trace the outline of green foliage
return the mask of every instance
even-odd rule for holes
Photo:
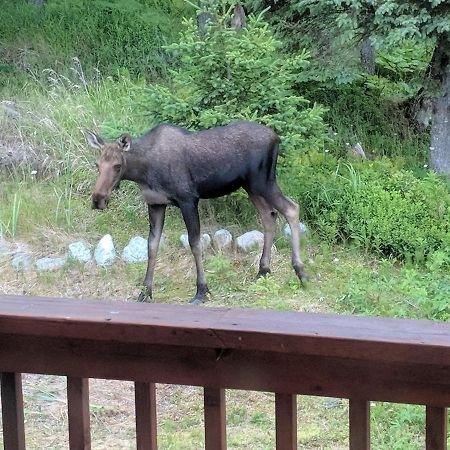
[[[425,407],[416,405],[406,405],[376,402],[371,402],[371,427],[373,431],[373,446],[374,450],[384,450],[388,448],[392,450],[422,450],[424,446],[423,438],[420,431],[425,428]]]
[[[182,16],[188,14],[193,10],[182,0],[95,0],[47,0],[43,6],[36,6],[24,0],[16,1],[0,0],[0,7],[2,11],[2,26],[0,30],[0,40],[2,44],[0,52],[0,67],[11,65],[30,72],[39,77],[42,69],[53,68],[59,72],[70,66],[71,57],[78,57],[84,66],[89,67],[90,74],[95,74],[95,68],[106,74],[113,74],[120,68],[125,67],[134,73],[155,75],[165,70],[170,59],[163,49],[164,45],[174,40]]]
[[[418,43],[413,40],[408,40],[393,48],[388,49],[382,48],[378,49],[377,56],[377,71],[378,75],[383,76],[393,81],[399,81],[409,82],[423,78],[431,57],[432,50],[429,44],[423,43]]]
[[[450,306],[448,299],[450,284],[444,267],[448,266],[449,258],[448,253],[439,250],[429,257],[426,268],[415,267],[410,264],[396,268],[395,261],[383,260],[377,267],[370,271],[361,267],[354,270],[349,275],[346,287],[344,289],[345,294],[341,297],[336,305],[339,310],[346,313],[420,319],[442,320],[446,321],[450,319]]]
[[[173,52],[178,55],[180,63],[179,68],[172,72],[172,83],[168,86],[153,84],[147,89],[144,96],[144,108],[157,122],[170,121],[190,129],[207,128],[224,124],[240,119],[257,121],[273,127],[282,136],[283,148],[299,150],[321,148],[325,138],[322,107],[311,103],[295,92],[295,86],[300,73],[309,64],[307,51],[294,56],[280,55],[280,43],[272,34],[268,26],[260,17],[249,16],[246,28],[238,32],[228,26],[229,16],[218,13],[217,23],[209,25],[204,34],[200,34],[193,20],[186,21],[179,42],[168,47]]]
[[[410,259],[419,264],[423,264],[427,259],[433,258],[434,252],[443,250],[447,255],[450,250],[450,196],[447,185],[432,173],[427,173],[421,178],[415,177],[410,171],[397,167],[387,160],[351,164],[345,163],[328,154],[314,152],[307,155],[298,155],[292,162],[292,166],[283,169],[284,173],[282,179],[290,180],[285,189],[300,202],[306,221],[315,226],[320,236],[331,243],[342,239],[349,240],[361,247],[379,254],[406,260]]]
[[[427,159],[429,144],[429,133],[413,128],[401,109],[404,100],[408,97],[406,83],[403,84],[405,90],[401,92],[400,83],[394,83],[382,77],[373,76],[363,78],[350,84],[330,87],[316,83],[308,85],[307,95],[330,108],[324,117],[333,131],[332,139],[327,143],[327,147],[336,155],[345,156],[348,151],[348,146],[360,142],[367,153],[378,156],[403,157],[409,165],[415,166],[422,161],[422,166]]]
[[[407,39],[417,39],[437,38],[442,34],[450,32],[450,7],[447,2],[440,0],[426,0],[419,2],[412,0],[390,0],[376,3],[372,0],[328,0],[324,1],[312,0],[299,0],[302,5],[317,11],[326,8],[338,14],[337,18],[339,26],[351,30],[358,31],[362,29],[371,30],[371,36],[377,39],[382,39],[386,44],[395,45]]]

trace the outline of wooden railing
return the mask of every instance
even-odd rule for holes
[[[134,380],[135,386],[137,448],[141,450],[157,449],[157,420],[154,383],[204,386],[205,450],[226,450],[225,388],[275,392],[276,446],[278,450],[297,449],[296,394],[349,398],[349,445],[352,450],[370,449],[369,400],[375,400],[426,405],[426,450],[444,450],[447,446],[447,408],[450,404],[450,325],[435,322],[237,309],[230,309],[12,296],[0,296],[0,363],[4,445],[6,450],[25,449],[21,373],[67,375],[69,434],[70,450],[90,449],[88,378]]]

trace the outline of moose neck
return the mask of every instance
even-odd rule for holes
[[[122,175],[122,179],[132,181],[141,184],[145,182],[147,169],[147,163],[144,158],[140,155],[140,152],[136,152],[132,151],[124,152],[124,157],[125,169]]]

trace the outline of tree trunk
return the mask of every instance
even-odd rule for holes
[[[204,34],[206,31],[206,27],[209,21],[211,23],[216,23],[216,19],[215,15],[209,12],[201,12],[197,17],[197,21],[200,34]],[[207,7],[211,5],[212,1],[203,1],[199,0],[199,7],[203,9],[207,9]],[[215,1],[212,5],[214,6]]]
[[[439,173],[450,175],[450,49],[448,35],[445,35],[439,40],[431,62],[430,73],[431,77],[440,81],[441,95],[434,99],[431,135],[430,158],[430,167]]]
[[[363,40],[360,52],[361,58],[361,62],[366,72],[370,75],[375,75],[375,65],[376,53],[375,48],[369,36]]]

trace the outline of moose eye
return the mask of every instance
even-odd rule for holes
[[[113,169],[117,172],[119,172],[121,169],[121,164],[117,164],[113,166]]]

